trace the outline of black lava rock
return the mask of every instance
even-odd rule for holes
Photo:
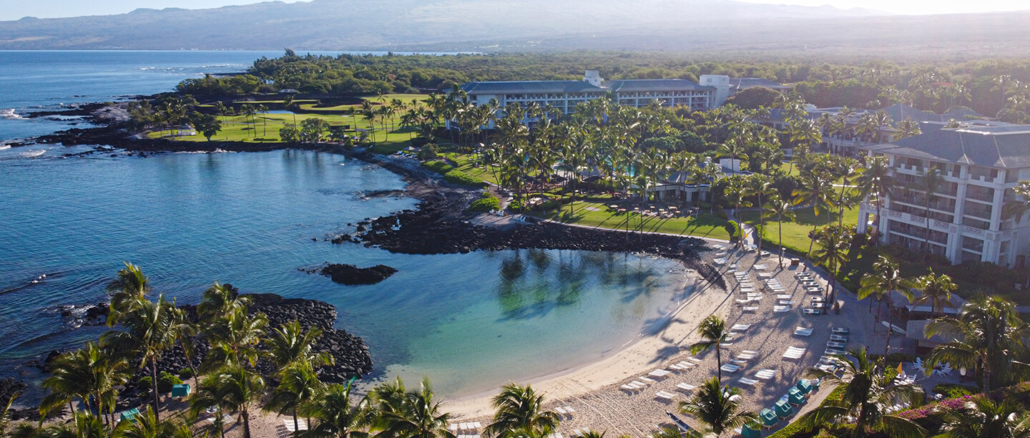
[[[334,282],[346,285],[367,285],[376,284],[382,281],[396,273],[398,269],[383,265],[379,265],[368,268],[359,268],[353,265],[341,264],[329,264],[321,270],[322,275],[328,276]]]

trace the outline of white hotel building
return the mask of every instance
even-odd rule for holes
[[[697,112],[719,107],[731,93],[730,77],[726,76],[712,75],[701,76],[699,84],[688,80],[674,79],[604,80],[596,70],[587,70],[582,81],[569,80],[553,81],[491,81],[466,83],[460,87],[468,95],[471,102],[481,106],[495,99],[501,109],[509,103],[527,104],[532,101],[542,107],[549,105],[560,110],[565,114],[573,113],[578,104],[602,97],[611,92],[619,104],[636,107],[644,107],[656,99],[665,107],[685,106]]]
[[[883,201],[878,227],[882,242],[921,249],[925,241],[931,253],[945,257],[955,264],[973,261],[990,262],[1009,267],[1025,267],[1030,246],[1030,221],[1026,217],[1006,218],[1001,214],[1004,202],[1014,198],[1013,189],[1020,180],[1030,180],[1030,126],[1001,124],[975,126],[956,129],[944,129],[943,124],[930,122],[920,124],[923,134],[884,144],[858,146],[870,155],[887,157],[898,185],[893,194]],[[944,181],[929,205],[928,214],[925,193],[905,187],[916,183],[930,167],[939,169]],[[866,232],[868,222],[876,213],[876,207],[867,200],[860,206],[858,232]]]

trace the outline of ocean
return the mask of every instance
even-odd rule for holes
[[[352,223],[416,206],[416,200],[401,196],[365,198],[365,192],[404,189],[405,182],[386,170],[334,154],[287,150],[261,153],[163,154],[143,158],[114,153],[64,159],[60,155],[84,149],[51,145],[0,149],[0,376],[39,378],[30,364],[50,351],[73,348],[101,334],[104,327],[77,327],[76,318],[62,316],[60,306],[96,304],[106,298],[105,286],[125,261],[140,265],[150,277],[156,292],[193,304],[212,282],[232,283],[243,291],[324,300],[339,309],[337,326],[366,339],[380,379],[398,376],[411,381],[427,375],[442,396],[462,396],[574,367],[611,354],[665,319],[684,297],[684,268],[675,261],[624,254],[546,250],[517,250],[447,255],[402,255],[354,244],[334,245],[327,238],[353,229]],[[254,59],[279,53],[235,52],[0,52],[0,90],[0,109],[15,109],[16,114],[81,102],[117,100],[122,96],[166,92],[185,77],[243,70]],[[392,266],[400,272],[376,286],[343,286],[304,271],[327,262]],[[0,119],[0,141],[42,135],[81,122],[76,120]]]

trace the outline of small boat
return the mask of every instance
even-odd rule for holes
[[[881,321],[882,324],[886,327],[891,328],[893,332],[901,334],[906,334],[906,330],[903,329],[895,325],[890,324],[888,321]]]

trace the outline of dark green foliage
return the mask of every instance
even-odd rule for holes
[[[745,109],[757,109],[761,107],[771,108],[781,93],[771,89],[763,87],[754,87],[738,92],[726,100],[725,104],[732,104]]]
[[[677,138],[685,151],[698,154],[708,152],[714,151],[717,149],[717,145],[710,145],[701,137],[692,131],[684,130],[678,134]]]
[[[468,209],[469,212],[486,212],[495,211],[500,209],[500,200],[489,193],[484,193],[483,197],[471,203]]]
[[[189,368],[184,368],[180,370],[179,369],[178,375],[180,379],[188,379],[194,377],[193,375],[193,371]]]
[[[190,94],[200,97],[235,96],[263,92],[267,93],[277,91],[274,86],[267,85],[258,77],[251,75],[245,75],[225,77],[216,77],[208,75],[201,79],[186,79],[177,86],[179,93]]]
[[[291,124],[287,124],[286,126],[280,129],[280,137],[283,142],[288,143],[295,143],[299,142],[301,138],[301,134],[295,125]]]
[[[731,240],[739,238],[741,235],[740,228],[738,223],[734,221],[729,221],[724,226],[726,230],[729,234],[731,238]]]
[[[645,150],[652,149],[656,149],[673,152],[677,152],[683,149],[683,143],[679,141],[676,137],[653,137],[645,140],[640,143],[640,148]]]
[[[471,176],[459,170],[454,169],[444,174],[444,180],[451,183],[469,186],[481,186],[484,184],[482,180]]]
[[[422,166],[442,175],[444,175],[455,169],[443,161],[429,161],[422,163]]]
[[[943,394],[946,399],[958,398],[964,396],[977,394],[981,392],[980,387],[955,384],[942,383],[937,385],[933,388],[933,392],[936,393]]]
[[[153,386],[153,380],[149,375],[140,379],[138,383],[138,388],[142,390],[146,391],[150,390]]]
[[[421,146],[418,154],[418,158],[423,161],[437,159],[439,151],[439,147],[434,143],[428,143]]]
[[[157,388],[160,393],[166,393],[171,391],[174,385],[181,384],[184,382],[181,379],[174,375],[170,373],[166,372],[161,372],[159,375]]]

